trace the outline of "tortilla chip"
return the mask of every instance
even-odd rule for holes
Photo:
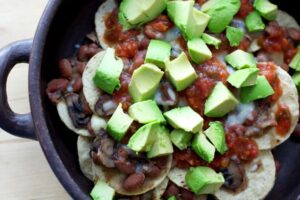
[[[78,137],[77,145],[79,162],[80,168],[83,174],[89,179],[93,181],[95,176],[94,175],[93,166],[93,162],[90,156],[90,145],[93,139],[81,136]]]
[[[281,10],[278,10],[276,20],[280,26],[288,28],[294,28],[300,30],[300,27],[295,18],[293,17],[287,13]]]

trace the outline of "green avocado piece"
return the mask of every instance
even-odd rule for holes
[[[225,57],[225,61],[233,67],[237,69],[241,69],[245,68],[256,67],[256,62],[254,57],[253,54],[251,54],[241,50],[237,50],[226,56]]]
[[[165,10],[166,6],[166,1],[164,0],[136,0],[136,1],[140,6],[143,10],[146,15],[147,15],[148,19],[147,21],[150,21],[156,18],[157,17]]]
[[[204,42],[209,45],[213,45],[217,50],[221,44],[221,40],[206,33],[203,33],[201,37]]]
[[[169,60],[171,53],[171,45],[168,43],[163,41],[157,40],[151,40],[148,48],[145,60],[148,63],[152,63],[161,68],[162,69],[166,68],[165,67],[165,60]]]
[[[278,8],[277,5],[271,3],[270,1],[266,0],[255,0],[253,6],[254,4],[254,8],[259,12],[261,16],[270,21],[275,20],[277,15]]]
[[[262,99],[274,94],[274,91],[272,87],[269,83],[265,76],[258,76],[256,85],[245,87],[241,88],[240,95],[242,103],[247,103],[255,100]]]
[[[215,147],[220,154],[223,154],[228,150],[225,137],[225,133],[224,128],[222,123],[218,121],[214,121],[216,122],[210,122],[209,124],[209,128],[204,131],[204,133],[210,141]]]
[[[193,134],[180,129],[174,129],[171,133],[171,140],[174,145],[181,150],[183,150],[187,148],[190,144],[191,140],[193,136]]]
[[[129,85],[129,92],[135,103],[136,102],[143,101],[145,100],[152,99],[154,96],[159,86],[160,80],[162,79],[164,72],[160,70],[157,66],[153,65],[154,64],[146,63],[148,64],[144,64],[140,67],[134,71],[130,82]]]
[[[196,133],[202,130],[203,124],[203,118],[197,113],[192,109],[190,107],[186,106],[187,107],[179,107],[166,112],[164,114],[169,124],[173,126],[174,128],[178,129],[182,129],[188,132],[191,132]]]
[[[289,64],[289,66],[295,70],[296,71],[300,71],[300,46],[299,44],[297,54],[294,56],[292,60]]]
[[[208,24],[208,28],[211,32],[216,33],[220,33],[225,30],[225,29],[231,22],[234,16],[239,10],[241,5],[240,0],[210,0],[205,3],[202,7],[202,11],[209,15],[211,18]]]
[[[157,138],[157,133],[160,129],[160,123],[154,122],[145,125],[139,128],[130,138],[127,146],[131,149],[137,152],[146,152],[150,151],[151,148],[155,142]]]
[[[171,61],[167,61],[166,64],[166,72],[168,77],[173,85],[176,89],[177,91],[181,91],[185,89],[191,85],[197,78],[197,75],[195,70],[191,64],[188,58],[184,52],[182,52],[177,58]]]
[[[185,30],[186,38],[189,39],[199,38],[203,33],[207,26],[210,20],[210,16],[202,12],[195,8],[193,8],[192,13],[192,15],[187,25],[187,30]]]
[[[112,116],[109,120],[107,124],[107,130],[108,132],[115,140],[120,141],[122,140],[133,121],[133,120],[128,114],[124,113],[122,108],[122,104],[119,104],[119,105]]]
[[[296,73],[292,76],[292,77],[295,84],[298,90],[299,93],[300,89],[300,73],[298,72]]]
[[[196,63],[199,64],[204,62],[212,58],[212,54],[210,50],[202,39],[198,38],[194,38],[194,39],[188,41],[187,46],[188,46],[188,50],[192,60]]]
[[[147,152],[147,157],[151,159],[152,158],[156,157],[169,155],[173,153],[173,148],[172,143],[170,139],[170,135],[169,131],[166,127],[162,126],[160,126],[157,131],[156,135],[156,139],[153,145],[150,150],[150,151]]]
[[[93,200],[113,200],[114,198],[115,192],[116,191],[112,188],[106,183],[100,180],[99,179],[93,188],[90,194]]]
[[[165,123],[166,121],[163,116],[160,110],[155,101],[151,100],[145,100],[147,101],[138,102],[130,106],[128,112],[131,117],[135,120],[142,124],[145,124],[153,122],[158,122]]]
[[[254,85],[256,84],[256,80],[259,72],[259,69],[257,68],[245,68],[247,69],[242,69],[235,72],[231,74],[227,80],[230,84],[237,88],[239,88]]]
[[[177,200],[175,196],[172,196],[168,197],[168,199],[166,200]]]
[[[210,163],[211,162],[213,161],[215,153],[215,147],[210,143],[206,137],[203,132],[198,132],[200,133],[197,133],[193,140],[192,144],[192,148],[195,153],[204,160]]]
[[[223,176],[221,173],[217,173],[212,169],[208,167],[197,167],[193,168],[193,167],[188,170],[188,171],[185,177],[185,180],[189,189],[193,192],[198,195],[203,194],[213,194],[218,191],[225,181]]]
[[[222,82],[219,82],[214,88],[212,92],[205,103],[205,110],[204,112],[206,116],[211,117],[222,117],[234,109],[239,102],[229,90]]]
[[[230,46],[235,47],[239,46],[244,37],[244,33],[241,29],[233,27],[228,26],[226,29],[226,36],[230,44]]]
[[[263,22],[261,17],[257,11],[254,11],[252,12],[247,16],[245,21],[246,25],[247,28],[249,32],[253,32],[262,31],[265,29],[265,25],[264,22]]]
[[[94,78],[93,76],[93,81],[96,86],[107,93],[111,94],[113,93],[115,89],[119,89],[120,87],[120,82],[119,78],[124,67],[122,59],[116,58],[115,55],[115,50],[111,48],[107,48],[105,52],[104,56],[99,66],[98,65]]]

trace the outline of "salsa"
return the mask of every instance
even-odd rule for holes
[[[291,124],[291,114],[288,106],[287,106],[283,104],[279,104],[276,111],[275,116],[277,123],[276,129],[277,133],[281,136],[285,136],[288,132],[290,130]]]
[[[236,16],[240,18],[245,19],[248,15],[249,14],[254,10],[253,6],[251,2],[251,0],[241,0],[241,6],[239,11]]]

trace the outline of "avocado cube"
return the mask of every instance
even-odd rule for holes
[[[274,94],[274,91],[272,87],[268,81],[265,77],[266,76],[258,76],[256,85],[245,87],[241,88],[240,95],[241,100],[243,103],[247,103],[255,100],[262,99]]]
[[[294,56],[292,60],[289,64],[289,66],[295,70],[296,71],[300,71],[300,46],[298,46],[298,50],[296,55]]]
[[[259,12],[261,16],[270,21],[276,19],[277,13],[278,8],[277,5],[271,3],[270,1],[266,0],[255,0],[253,6],[254,4],[254,8]]]
[[[233,67],[237,69],[241,69],[245,68],[256,67],[256,62],[254,57],[253,54],[251,54],[241,50],[237,50],[226,56],[225,57],[225,61]]]
[[[193,167],[188,170],[188,171],[185,177],[185,180],[189,189],[193,192],[198,195],[203,194],[213,194],[218,191],[225,181],[223,176],[221,173],[217,173],[212,169],[208,167],[197,167],[193,168]]]
[[[256,80],[259,72],[259,69],[257,68],[245,68],[247,69],[242,69],[235,72],[231,74],[227,80],[230,84],[237,88],[239,88],[254,85],[256,84]]]
[[[184,52],[182,52],[177,58],[171,61],[167,61],[166,64],[166,72],[168,77],[173,85],[176,89],[177,91],[181,91],[185,89],[191,85],[197,78],[197,75],[195,70],[191,64],[188,58]]]
[[[203,124],[203,118],[197,113],[192,109],[190,107],[186,106],[187,107],[181,107],[173,109],[164,113],[164,115],[170,125],[177,129],[182,129],[188,132],[191,132],[196,133],[202,130]]]
[[[202,12],[195,8],[193,8],[192,13],[192,15],[191,15],[187,25],[187,29],[185,30],[184,31],[187,39],[190,39],[199,38],[202,34],[206,28],[209,22],[210,18],[211,17],[203,12]]]
[[[157,40],[151,40],[148,48],[145,60],[148,63],[152,63],[159,67],[163,69],[165,68],[165,60],[169,60],[171,53],[171,46],[170,44],[163,41]]]
[[[210,163],[211,162],[213,161],[215,153],[215,147],[211,144],[203,133],[204,132],[199,132],[194,138],[192,144],[192,148],[195,153],[204,160]]]
[[[112,116],[109,120],[107,124],[107,129],[108,133],[116,140],[119,141],[121,141],[124,136],[131,125],[133,121],[133,120],[128,114],[124,113],[122,108],[122,104],[119,104],[119,105],[115,111]]]
[[[162,79],[164,72],[162,71],[156,66],[152,64],[148,63],[143,65],[134,71],[131,80],[129,84],[129,92],[135,103],[136,102],[143,101],[145,100],[152,99],[154,96],[159,86],[160,80]]]
[[[166,6],[166,1],[164,0],[136,0],[136,1],[142,9],[148,18],[147,22],[148,21],[150,21],[156,18],[157,17],[165,10]]]
[[[123,0],[120,5],[119,9],[119,17],[121,14],[123,18],[131,25],[137,25],[142,23],[143,22],[147,21],[148,17],[138,2],[139,1],[133,0]]]
[[[247,16],[245,21],[246,25],[247,28],[249,32],[253,32],[262,31],[265,29],[265,25],[264,22],[263,22],[261,17],[257,11],[254,11],[252,12]]]
[[[292,76],[292,77],[295,84],[298,90],[299,93],[300,89],[300,73],[298,72],[296,73]]]
[[[218,49],[221,43],[221,40],[208,34],[204,33],[203,33],[201,37],[201,38],[205,43],[209,45],[213,45],[216,49]]]
[[[155,142],[157,138],[157,133],[160,128],[160,123],[154,122],[145,125],[139,128],[130,138],[127,146],[134,151],[139,152],[146,152],[150,151],[151,148]]]
[[[90,194],[93,200],[113,200],[114,198],[115,192],[116,191],[112,188],[106,183],[100,180],[98,180],[91,192]]]
[[[171,140],[172,142],[178,149],[183,150],[187,148],[190,144],[191,140],[193,136],[193,134],[180,129],[174,129],[171,133]]]
[[[225,133],[224,128],[222,123],[218,121],[214,121],[216,122],[210,122],[209,124],[209,128],[204,131],[204,133],[210,141],[215,147],[220,154],[223,154],[228,150],[225,137]]]
[[[204,112],[206,116],[211,117],[222,117],[231,111],[237,106],[239,102],[229,90],[222,82],[218,82],[220,83],[217,83],[212,92],[205,103],[205,110]]]
[[[172,196],[168,197],[168,199],[166,200],[177,200],[175,196]]]
[[[230,44],[230,46],[235,47],[239,46],[244,37],[244,33],[241,29],[233,27],[228,26],[226,29],[226,36]]]
[[[107,48],[105,52],[104,56],[96,71],[94,78],[93,76],[93,81],[96,86],[102,90],[110,94],[112,94],[113,93],[115,89],[119,89],[120,87],[120,82],[119,78],[123,69],[123,63],[122,59],[116,58],[115,55],[115,50],[111,48]]]
[[[188,44],[188,50],[192,60],[196,63],[199,64],[204,62],[212,58],[212,54],[208,47],[207,46],[204,41],[199,38],[195,38],[193,39],[188,41],[187,46]]]
[[[173,153],[173,148],[172,143],[170,139],[170,135],[169,131],[166,127],[162,126],[160,126],[157,131],[156,136],[156,140],[150,150],[150,151],[147,152],[147,157],[150,159],[156,157],[169,155]]]
[[[153,122],[158,122],[165,123],[166,121],[163,116],[160,110],[155,101],[151,100],[147,100],[147,101],[138,102],[130,106],[128,112],[131,117],[135,120],[142,124],[145,124]]]

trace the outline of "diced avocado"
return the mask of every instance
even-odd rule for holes
[[[255,68],[245,68],[247,69],[242,69],[235,72],[231,74],[227,80],[230,84],[237,88],[239,88],[254,85],[256,84],[256,80],[259,72],[259,69]]]
[[[157,40],[151,40],[151,41],[148,48],[146,56],[145,61],[149,63],[152,63],[163,69],[165,68],[165,60],[169,60],[171,53],[171,45],[168,43],[163,41]]]
[[[105,52],[104,56],[99,66],[96,71],[94,78],[93,76],[93,81],[96,86],[102,90],[110,94],[112,94],[113,93],[115,89],[119,89],[120,87],[120,82],[119,78],[123,69],[123,63],[122,59],[116,58],[114,49],[110,48],[107,48]]]
[[[203,12],[202,12],[195,8],[193,8],[192,13],[193,13],[192,16],[188,22],[187,27],[187,28],[185,31],[185,32],[187,39],[199,38],[202,34],[206,28],[209,22],[210,18],[211,17]]]
[[[195,168],[190,168],[187,173],[185,177],[185,180],[189,189],[193,192],[198,195],[203,194],[213,194],[218,191],[225,181],[223,176],[221,173],[217,173],[212,169],[208,167],[197,167]]]
[[[133,121],[133,120],[128,114],[124,113],[122,108],[122,104],[119,104],[119,105],[112,116],[109,120],[107,124],[107,130],[110,135],[116,140],[118,141],[122,140]]]
[[[192,60],[196,63],[199,64],[204,62],[212,58],[212,54],[211,52],[203,40],[199,38],[195,38],[193,39],[188,41],[187,46],[188,44],[188,50]]]
[[[223,154],[228,150],[225,138],[225,133],[224,128],[222,123],[218,121],[214,121],[216,122],[210,122],[209,124],[209,128],[204,131],[204,133],[210,141],[215,147],[220,154]]]
[[[160,128],[160,123],[154,122],[145,125],[141,127],[133,134],[129,140],[128,145],[129,148],[137,152],[146,152],[150,150],[156,140],[157,136],[157,133]]]
[[[147,15],[148,19],[147,21],[150,21],[156,18],[157,17],[165,10],[166,6],[166,1],[164,0],[136,0],[136,1],[140,6],[143,10],[146,15]]]
[[[191,64],[188,58],[184,52],[182,52],[177,58],[171,61],[167,61],[166,64],[166,72],[172,84],[173,84],[177,91],[181,91],[185,89],[189,86],[197,79],[197,75],[195,70]]]
[[[225,57],[225,61],[231,65],[233,67],[237,69],[241,69],[245,68],[256,67],[256,62],[254,56],[251,54],[241,50],[237,50],[226,56]]]
[[[292,60],[289,64],[290,67],[297,71],[300,71],[300,46],[298,46],[298,50],[296,55],[294,56]]]
[[[221,0],[211,0],[207,2],[201,7],[203,7],[202,11],[208,14],[211,18],[208,24],[208,28],[211,32],[216,33],[221,33],[231,22],[235,14],[239,11],[240,7],[240,0],[225,0],[227,1]]]
[[[222,82],[219,82],[214,88],[212,92],[205,103],[205,115],[209,117],[222,117],[234,109],[239,102],[229,90]]]
[[[202,130],[203,124],[203,118],[197,113],[192,109],[190,107],[186,106],[187,107],[181,107],[173,109],[164,113],[164,115],[166,118],[169,124],[173,126],[174,128],[178,129],[182,129],[188,132],[191,132],[196,133]]]
[[[253,32],[262,31],[265,29],[265,25],[264,22],[263,22],[261,17],[257,11],[254,11],[252,12],[247,16],[245,21],[246,25],[247,28],[249,32]]]
[[[160,81],[162,78],[164,73],[159,68],[152,64],[148,63],[143,65],[134,71],[129,85],[129,92],[134,101],[137,102],[146,100],[151,99],[153,98],[159,86]]]
[[[115,192],[116,191],[112,188],[106,183],[100,180],[98,180],[91,192],[90,194],[93,200],[113,200],[114,198]]]
[[[170,135],[169,131],[166,127],[162,126],[160,126],[157,131],[156,135],[156,139],[154,143],[149,152],[147,152],[147,156],[148,158],[152,158],[162,156],[168,155],[173,153],[173,148],[172,143],[170,139]]]
[[[128,112],[131,117],[135,120],[142,124],[145,124],[153,122],[159,122],[164,123],[165,121],[165,120],[160,110],[155,101],[151,100],[147,100],[147,101],[138,102],[130,106]]]
[[[183,150],[187,148],[190,144],[191,140],[193,136],[193,134],[180,129],[176,129],[171,132],[171,140],[175,146],[181,150]]]
[[[267,0],[255,0],[253,6],[254,4],[254,8],[259,12],[261,16],[270,21],[276,19],[277,13],[278,8],[277,5],[273,4]]]
[[[239,46],[244,37],[244,33],[241,29],[233,27],[228,26],[226,29],[226,36],[230,44],[230,46],[234,47]]]
[[[199,132],[194,138],[192,144],[192,148],[196,154],[204,160],[210,163],[211,162],[213,161],[215,153],[215,147],[210,143],[206,137],[203,132]]]
[[[177,200],[175,196],[172,196],[168,197],[168,199],[166,200]]]
[[[241,100],[243,103],[247,103],[255,100],[262,99],[274,94],[274,90],[273,89],[266,78],[264,77],[266,76],[258,76],[256,85],[245,87],[241,88],[240,94]]]
[[[216,49],[218,49],[221,43],[221,40],[208,34],[204,33],[203,33],[201,37],[204,42],[209,45],[213,45]]]
[[[292,76],[292,77],[295,84],[299,92],[300,90],[300,73],[298,72],[296,73]]]

